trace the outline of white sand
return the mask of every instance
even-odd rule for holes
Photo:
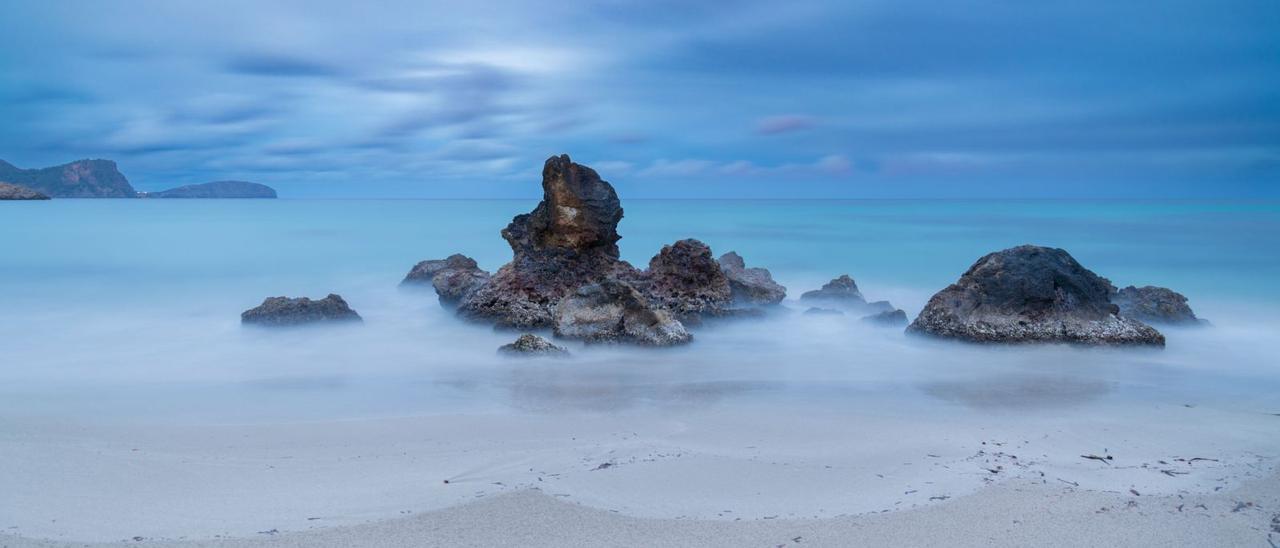
[[[803,544],[1118,545],[1266,545],[1272,515],[1280,515],[1280,482],[1274,474],[1280,441],[1280,416],[1194,407],[1102,403],[1083,413],[955,407],[927,419],[890,413],[776,412],[776,406],[633,413],[486,414],[241,425],[118,423],[41,419],[0,418],[0,546],[129,541],[304,546],[401,545],[784,545],[799,536]],[[1112,455],[1107,463],[1080,458],[1085,454]]]

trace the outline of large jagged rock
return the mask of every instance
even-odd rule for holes
[[[479,268],[475,260],[461,254],[453,254],[445,259],[429,260],[418,262],[401,282],[401,286],[420,286],[431,285],[436,291],[442,303],[448,305],[456,305],[477,289],[487,283],[492,275]]]
[[[663,247],[650,261],[643,286],[645,293],[655,305],[671,312],[682,320],[690,320],[706,315],[718,315],[731,307],[734,300],[729,278],[724,273],[707,245],[695,239],[684,239]]]
[[[722,271],[729,281],[732,299],[735,306],[741,306],[776,305],[786,298],[786,288],[774,281],[769,271],[758,267],[746,268],[744,259],[733,250],[720,257],[718,261]]]
[[[1164,337],[1155,329],[1139,321],[1118,316],[1118,307],[1109,301],[1110,283],[1082,266],[1064,250],[1025,245],[989,254],[981,258],[953,284],[934,295],[921,313],[907,329],[908,333],[922,334],[982,343],[1014,343],[1059,342],[1092,345],[1164,345]]]
[[[139,197],[148,198],[196,199],[276,199],[278,194],[273,188],[262,184],[244,181],[214,181],[214,182],[186,185],[162,191],[138,193]]]
[[[485,283],[462,299],[458,312],[469,319],[493,322],[500,326],[524,328],[550,327],[554,322],[554,311],[560,300],[580,287],[609,279],[636,280],[641,274],[628,263],[619,260],[617,224],[624,214],[614,189],[592,169],[572,162],[566,154],[547,159],[543,171],[543,199],[532,212],[516,216],[501,233],[514,252],[512,261],[502,267]]]
[[[55,198],[136,198],[137,194],[123,174],[118,170],[115,161],[96,159],[92,160],[81,160],[53,167],[34,169],[22,169],[0,160],[0,180],[23,186]]]
[[[1187,303],[1188,299],[1181,294],[1167,288],[1151,286],[1138,287],[1128,286],[1110,295],[1110,301],[1119,307],[1119,315],[1147,323],[1155,323],[1173,325],[1187,325],[1194,326],[1203,325],[1208,322],[1198,318]]]
[[[614,279],[605,279],[598,283],[580,287],[572,294],[559,301],[555,313],[555,334],[560,337],[579,339],[589,342],[628,343],[652,346],[674,346],[690,342],[692,338],[681,323],[665,310],[652,308],[645,297],[631,285]]]
[[[22,186],[0,182],[0,200],[49,200],[50,197],[42,193]]]
[[[307,298],[270,297],[264,300],[262,304],[242,313],[241,318],[243,324],[279,327],[319,323],[344,322],[360,322],[361,318],[346,302],[340,295],[330,294],[323,299],[315,300]]]
[[[523,334],[514,342],[501,346],[498,350],[500,354],[521,357],[565,357],[569,356],[568,350],[552,343],[543,337],[532,334]]]

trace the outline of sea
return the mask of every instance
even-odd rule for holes
[[[619,413],[771,406],[779,410],[961,409],[1066,414],[1102,402],[1141,401],[1173,406],[1200,405],[1236,413],[1280,413],[1280,201],[1230,201],[628,200],[620,227],[622,258],[641,268],[666,243],[697,237],[719,254],[736,250],[750,266],[767,268],[789,291],[784,310],[763,319],[713,323],[694,329],[694,344],[670,351],[567,343],[574,357],[560,361],[503,359],[495,350],[518,334],[460,321],[428,291],[400,288],[401,279],[417,261],[463,252],[492,272],[512,257],[499,232],[514,215],[532,210],[531,200],[62,200],[0,203],[0,417],[46,417],[231,423],[459,413]],[[898,329],[869,326],[852,317],[805,316],[798,295],[844,273],[853,277],[868,300],[889,300],[913,318],[932,294],[948,285],[984,254],[1020,244],[1060,247],[1116,285],[1159,285],[1184,293],[1207,328],[1162,328],[1169,342],[1164,350],[979,346],[919,340]],[[341,294],[364,318],[363,324],[274,331],[241,327],[239,315],[271,295],[322,297]]]

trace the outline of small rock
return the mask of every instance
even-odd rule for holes
[[[744,259],[735,252],[731,251],[720,257],[718,261],[723,272],[729,281],[733,302],[738,305],[772,305],[780,303],[786,296],[786,288],[773,280],[769,271],[759,267],[747,268]]]
[[[1110,302],[1118,306],[1120,316],[1137,320],[1142,322],[1175,325],[1199,326],[1208,323],[1197,317],[1187,303],[1188,299],[1181,294],[1167,288],[1151,286],[1139,287],[1129,286],[1110,294]]]
[[[892,327],[900,327],[908,325],[908,320],[905,311],[898,309],[882,312],[862,317],[861,321],[879,326]]]
[[[272,297],[265,299],[261,305],[246,311],[241,314],[242,323],[266,326],[289,326],[327,322],[357,322],[362,321],[361,317],[351,308],[340,295],[330,294],[323,299],[315,300],[305,298]]]
[[[540,336],[532,334],[523,334],[513,342],[500,347],[499,352],[506,355],[530,357],[538,356],[565,357],[569,355],[568,349],[554,344]]]

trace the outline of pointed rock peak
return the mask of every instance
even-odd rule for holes
[[[568,155],[550,157],[544,165],[542,186],[544,193],[543,199],[531,213],[517,216],[503,232],[503,236],[517,253],[541,250],[568,250],[581,252],[598,251],[614,257],[619,256],[616,242],[620,239],[616,227],[624,214],[615,190],[591,168],[572,162]]]

